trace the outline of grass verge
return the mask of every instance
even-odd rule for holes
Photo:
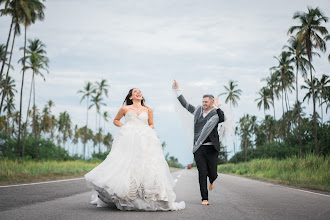
[[[94,160],[89,162],[87,161],[42,161],[38,163],[34,161],[27,161],[23,164],[19,164],[15,161],[10,160],[5,158],[0,160],[0,185],[41,181],[50,180],[63,179],[68,178],[81,177],[88,172],[98,165],[102,161]]]
[[[329,156],[324,158],[311,155],[307,155],[302,158],[292,157],[283,160],[273,159],[256,159],[249,162],[236,164],[227,164],[218,166],[218,172],[229,174],[239,175],[256,179],[269,181],[271,182],[306,188],[326,191],[330,192],[330,171]]]
[[[93,159],[92,161],[85,161],[81,160],[77,161],[42,161],[38,163],[34,161],[27,161],[22,164],[18,164],[17,161],[10,160],[5,158],[0,158],[0,185],[15,184],[19,183],[36,182],[42,181],[64,179],[77,177],[81,177],[102,162],[102,160]],[[178,170],[180,168],[169,167],[172,169]]]

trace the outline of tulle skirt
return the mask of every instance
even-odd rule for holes
[[[142,123],[127,123],[116,133],[111,151],[105,160],[91,171],[85,175],[87,185],[96,191],[92,198],[92,203],[99,206],[110,205],[114,205],[121,210],[144,210],[148,211],[165,210],[178,210],[186,208],[184,202],[176,203],[176,195],[173,190],[175,183],[171,174],[167,163],[163,155],[162,146],[154,130],[147,125]]]

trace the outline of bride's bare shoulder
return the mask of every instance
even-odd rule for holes
[[[146,109],[149,114],[152,113],[152,109],[150,107],[146,106],[145,107]]]
[[[126,114],[126,113],[128,110],[128,106],[123,106],[119,109],[119,113],[120,112],[124,114]]]

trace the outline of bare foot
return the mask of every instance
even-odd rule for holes
[[[202,205],[210,205],[208,201],[209,200],[203,200],[202,203]]]
[[[214,187],[214,181],[213,183],[209,185],[209,190],[212,191]]]

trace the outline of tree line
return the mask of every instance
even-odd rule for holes
[[[273,56],[278,64],[270,68],[269,75],[261,80],[267,84],[258,91],[258,97],[255,101],[259,109],[263,109],[264,117],[259,122],[257,116],[246,114],[240,118],[237,126],[235,130],[235,136],[240,138],[240,145],[241,151],[236,153],[237,142],[234,143],[234,157],[230,160],[231,162],[246,161],[253,158],[268,157],[275,157],[282,158],[293,155],[297,155],[302,156],[303,154],[310,153],[326,155],[330,155],[330,131],[329,120],[323,118],[325,108],[326,114],[330,106],[330,77],[324,72],[320,78],[315,77],[315,69],[312,62],[314,57],[322,57],[318,52],[326,52],[326,41],[330,40],[330,35],[327,29],[324,25],[329,19],[321,11],[318,7],[314,8],[308,7],[308,12],[295,12],[292,19],[297,20],[298,24],[289,28],[288,33],[289,37],[288,44],[283,46],[283,50],[279,56]],[[237,81],[229,81],[229,87],[225,86],[226,92],[218,95],[226,95],[225,102],[234,107],[238,105],[238,101],[242,92],[238,87]],[[310,117],[306,116],[302,102],[308,102],[312,99],[313,109],[313,113]],[[282,116],[276,121],[275,100],[281,100]],[[295,91],[296,98],[294,105],[290,105],[289,94]],[[298,95],[299,86],[305,93],[303,100],[299,100]],[[299,77],[303,78],[305,85],[298,85]],[[273,107],[272,115],[265,113]],[[327,58],[330,63],[330,55]],[[321,114],[317,113],[317,108]]]
[[[56,116],[52,112],[54,105],[53,101],[49,100],[42,110],[37,107],[35,102],[37,91],[37,87],[35,82],[36,77],[40,77],[46,81],[45,75],[49,73],[49,59],[47,56],[46,45],[39,39],[27,39],[28,27],[34,24],[38,21],[43,21],[45,17],[44,10],[45,10],[44,1],[36,0],[0,0],[0,5],[4,5],[4,8],[0,9],[0,16],[10,16],[11,20],[6,44],[0,44],[0,100],[0,115],[1,147],[0,152],[1,156],[8,156],[13,157],[13,151],[19,161],[24,161],[24,157],[26,153],[37,161],[39,160],[39,148],[41,142],[50,141],[48,145],[55,149],[60,145],[64,148],[63,158],[67,158],[72,154],[77,158],[81,157],[86,158],[86,145],[89,141],[93,141],[94,153],[97,147],[100,154],[103,148],[110,150],[113,139],[111,133],[105,133],[105,125],[109,118],[109,113],[105,111],[101,113],[101,106],[106,106],[102,101],[104,95],[108,96],[108,85],[106,80],[102,80],[94,84],[87,82],[92,92],[86,96],[91,103],[87,109],[95,108],[99,123],[93,132],[87,125],[79,128],[76,124],[74,128],[69,113],[65,111]],[[17,74],[14,69],[12,63],[12,59],[14,52],[15,39],[20,36],[22,27],[24,27],[24,46],[19,49],[23,51],[22,56],[18,61],[21,66],[20,72],[22,78],[19,90],[11,74]],[[26,74],[30,74],[31,82],[28,97],[24,97],[23,92],[26,80]],[[78,146],[79,142],[83,143],[84,147],[83,155],[78,155]],[[28,101],[26,113],[23,112],[23,99]],[[19,106],[17,110],[14,102],[19,92]],[[34,144],[34,152],[31,151],[31,144]],[[74,144],[72,145],[67,143],[70,141]],[[53,142],[58,142],[56,147]],[[100,125],[103,121],[103,127]],[[28,152],[25,151],[28,146]],[[83,93],[83,90],[78,92]]]

